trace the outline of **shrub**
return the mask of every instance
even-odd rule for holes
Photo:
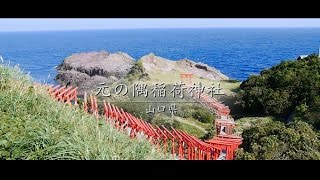
[[[239,80],[231,79],[227,80],[222,80],[225,82],[232,83],[236,83],[241,82]]]
[[[194,111],[193,106],[190,104],[183,104],[185,105],[181,105],[181,107],[178,111],[178,116],[185,118],[191,118]]]
[[[292,116],[304,121],[311,123],[315,127],[320,128],[320,120],[317,116],[320,109],[312,107],[319,107],[320,97],[320,59],[315,55],[311,55],[306,58],[300,60],[290,61],[284,61],[270,69],[266,69],[261,71],[260,75],[250,77],[240,85],[241,92],[240,95],[243,111],[250,113],[277,116],[286,119]]]
[[[237,152],[236,159],[240,159],[275,160],[320,160],[320,145],[319,134],[315,131],[314,131],[310,125],[304,122],[298,121],[292,122],[287,125],[281,122],[277,121],[270,121],[270,122],[257,125],[251,128],[244,130],[242,134],[243,139],[243,143],[240,148]]]
[[[150,79],[149,74],[146,73],[143,66],[142,61],[137,61],[126,76],[126,79],[131,82],[135,80],[148,80]]]
[[[197,111],[196,109],[192,115],[192,117],[196,119],[201,122],[206,123],[212,123],[214,119],[214,115],[212,113],[205,109],[198,109]]]

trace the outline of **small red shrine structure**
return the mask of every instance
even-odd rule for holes
[[[193,74],[189,73],[180,73],[180,76],[181,82],[186,82],[184,81],[185,79],[187,83],[191,84],[192,80],[192,78]]]

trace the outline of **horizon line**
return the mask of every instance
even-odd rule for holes
[[[287,26],[280,27],[278,26],[268,26],[264,27],[250,26],[245,27],[243,26],[237,26],[231,27],[233,26],[225,27],[221,26],[217,26],[215,27],[153,27],[133,28],[102,28],[76,29],[56,29],[52,30],[48,29],[42,30],[0,30],[1,34],[3,32],[55,32],[74,31],[93,31],[116,30],[147,30],[152,29],[150,30],[165,29],[320,29],[320,27],[318,26],[297,27]]]

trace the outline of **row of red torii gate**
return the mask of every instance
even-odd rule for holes
[[[195,98],[197,101],[215,113],[216,117],[215,121],[216,133],[215,137],[209,140],[205,141],[206,142],[220,148],[226,152],[226,158],[224,159],[230,160],[235,158],[235,152],[242,143],[242,138],[234,134],[234,128],[237,126],[233,119],[230,115],[230,108],[209,95],[204,93],[205,94],[200,94],[200,98]],[[188,87],[192,84],[192,80],[193,74],[189,73],[180,73],[181,82],[185,82]],[[198,95],[194,97],[199,97]]]
[[[69,105],[73,105],[81,107],[84,111],[92,114],[97,118],[104,118],[106,122],[112,124],[118,129],[128,134],[132,138],[145,138],[147,139],[158,148],[168,153],[171,153],[174,159],[187,160],[233,160],[235,157],[235,153],[242,141],[241,137],[234,135],[235,122],[230,115],[230,109],[219,101],[206,94],[201,94],[198,101],[209,109],[215,112],[216,116],[215,125],[217,133],[213,139],[203,141],[183,131],[172,128],[167,128],[163,126],[152,125],[146,121],[136,117],[120,108],[103,100],[103,113],[99,115],[99,104],[96,97],[90,94],[84,93],[84,97],[83,102],[79,105],[77,100],[78,96],[78,88],[70,86],[50,85],[48,87],[48,91],[52,97],[59,101],[63,102]],[[180,75],[182,83],[186,78],[191,85],[192,74],[182,73]]]

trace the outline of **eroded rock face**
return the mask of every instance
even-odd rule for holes
[[[176,71],[182,73],[191,73],[199,77],[201,77],[213,80],[225,80],[229,79],[228,77],[223,74],[218,70],[203,63],[197,63],[193,61],[187,59],[183,59],[176,61],[169,60],[158,56],[156,56],[153,54],[148,54],[150,55],[143,56],[141,59],[143,66],[145,69],[147,73],[162,72],[172,72]]]
[[[62,64],[57,67],[58,73],[56,77],[57,82],[63,85],[67,85],[78,86],[80,95],[85,91],[89,92],[101,87],[101,83],[106,83],[106,85],[110,85],[115,82],[118,82],[131,75],[135,72],[140,72],[139,69],[135,68],[135,60],[127,54],[119,52],[120,53],[111,53],[104,51],[93,52],[73,54],[65,59]],[[216,69],[205,64],[196,62],[186,59],[174,61],[157,56],[151,54],[144,56],[140,59],[138,65],[141,61],[142,67],[138,66],[139,68],[143,68],[143,75],[147,76],[150,74],[157,76],[157,73],[168,73],[168,74],[176,72],[183,73],[191,73],[199,77],[214,80],[225,80],[229,78]],[[126,75],[130,72],[129,76]]]
[[[119,78],[121,78],[126,75],[134,64],[134,59],[128,55],[124,53],[111,53],[104,51],[96,52],[82,53],[74,54],[66,58],[62,64],[56,69],[59,71],[63,71],[74,70],[79,72],[84,73],[90,76],[94,76],[97,75],[105,77],[113,76]]]
[[[103,82],[107,84],[113,83],[127,75],[131,68],[134,64],[134,59],[127,54],[123,53],[111,53],[104,51],[98,52],[93,52],[73,54],[65,59],[62,64],[57,67],[58,73],[56,79],[60,84],[77,86],[79,88],[80,94],[85,90],[96,88]]]

